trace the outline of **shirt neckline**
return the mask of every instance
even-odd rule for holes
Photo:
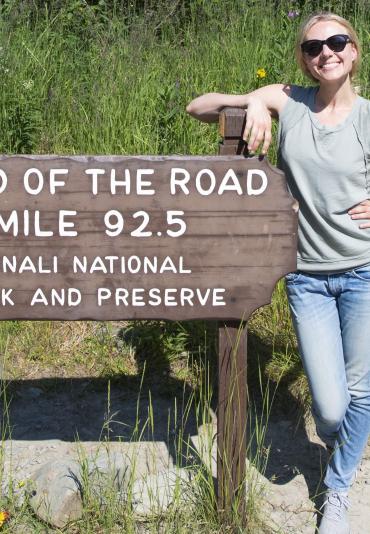
[[[358,106],[361,98],[357,95],[354,101],[351,109],[345,119],[341,122],[335,125],[326,125],[321,123],[315,116],[314,110],[315,104],[315,98],[318,91],[320,87],[314,87],[311,93],[311,97],[309,102],[308,109],[309,114],[312,124],[319,130],[325,132],[333,132],[338,131],[346,127],[352,120],[352,118]]]

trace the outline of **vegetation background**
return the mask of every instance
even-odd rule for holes
[[[359,34],[363,47],[363,64],[356,83],[364,97],[370,97],[370,0],[131,0],[53,0],[3,0],[0,7],[0,154],[216,154],[219,137],[216,126],[199,123],[185,113],[186,104],[197,95],[210,91],[243,93],[273,82],[307,83],[295,64],[293,50],[298,27],[304,17],[316,10],[330,10],[350,19]],[[5,360],[4,376],[8,379],[42,376],[100,376],[114,379],[126,374],[139,377],[144,367],[153,371],[152,380],[160,375],[163,368],[200,391],[209,370],[214,360],[216,338],[214,325],[202,322],[186,323],[142,322],[124,325],[90,323],[14,322],[2,321],[0,325],[0,352]],[[260,385],[269,381],[280,382],[278,401],[285,408],[287,390],[297,400],[301,415],[308,412],[309,395],[297,353],[283,286],[281,281],[276,288],[271,305],[255,312],[249,324],[249,380],[252,393],[260,391]],[[268,158],[275,164],[277,147],[273,144]]]

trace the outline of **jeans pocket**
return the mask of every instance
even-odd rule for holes
[[[351,276],[357,279],[370,283],[370,267],[363,267],[365,268],[360,268],[354,269],[350,272]]]
[[[285,280],[287,284],[292,283],[297,283],[301,276],[301,273],[296,271],[297,272],[293,272],[289,273],[285,276]]]

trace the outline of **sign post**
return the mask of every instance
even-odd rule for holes
[[[246,502],[245,488],[246,470],[246,453],[247,401],[247,376],[246,329],[245,322],[229,321],[219,326],[218,384],[217,442],[217,492],[218,508],[221,515],[229,516],[232,507],[235,503],[242,522],[246,522],[245,506]]]
[[[219,510],[228,511],[238,496],[243,511],[244,495],[246,435],[246,322],[253,310],[269,302],[276,281],[286,273],[296,269],[296,234],[297,218],[291,197],[287,193],[283,173],[259,158],[245,158],[239,150],[244,112],[238,111],[224,114],[221,120],[223,140],[219,156],[188,157],[96,156],[0,156],[0,319],[109,320],[159,319],[168,320],[210,319],[219,321],[218,495]]]
[[[237,511],[242,523],[246,524],[246,486],[247,396],[247,323],[250,314],[264,303],[265,295],[255,293],[255,299],[240,321],[226,321],[219,325],[218,397],[217,464],[217,483],[218,507],[221,514],[229,515],[232,507]],[[280,184],[284,186],[277,192],[275,207],[261,210],[251,222],[251,226],[247,231],[263,241],[267,238],[266,247],[265,265],[274,266],[284,262],[283,255],[288,252],[286,266],[287,271],[296,269],[296,257],[295,228],[287,224],[285,231],[291,232],[292,245],[289,251],[284,250],[284,245],[274,256],[269,256],[269,242],[272,237],[262,230],[259,219],[262,214],[266,217],[266,221],[273,222],[280,214],[280,210],[286,211],[286,196],[285,185]],[[242,139],[246,118],[246,112],[239,108],[225,108],[220,115],[219,127],[222,140],[219,145],[219,155],[248,155],[247,145]],[[277,280],[272,270],[263,274],[263,279],[271,294]],[[297,223],[295,215],[294,204],[291,198],[290,214],[293,225]],[[279,241],[284,232],[273,237]],[[269,165],[262,158],[261,165]],[[249,253],[253,254],[252,246]],[[261,233],[258,235],[258,226]],[[252,281],[248,280],[249,287]]]
[[[246,319],[241,321],[228,321],[219,325],[218,384],[217,443],[217,492],[218,508],[221,514],[228,516],[234,503],[236,503],[238,513],[241,519],[242,524],[247,522],[245,505],[246,477],[247,379],[247,330]],[[219,127],[222,140],[219,145],[219,155],[247,155],[246,145],[242,140],[242,136],[246,114],[243,110],[236,108],[227,108],[220,115]]]

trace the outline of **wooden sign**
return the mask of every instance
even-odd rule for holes
[[[240,156],[193,157],[48,156],[1,156],[0,164],[0,319],[85,319],[108,320],[137,319],[221,319],[246,320],[254,309],[269,302],[275,282],[287,272],[296,268],[296,217],[292,209],[293,202],[286,190],[284,175],[265,160]]]
[[[106,320],[141,319],[219,319],[219,359],[218,424],[218,510],[227,517],[233,507],[245,523],[246,405],[246,322],[252,311],[270,301],[275,282],[286,273],[296,269],[297,216],[293,200],[288,194],[283,173],[270,165],[266,159],[245,158],[246,150],[242,137],[246,113],[239,109],[226,109],[220,116],[220,129],[223,139],[218,157],[22,156],[0,156],[0,319],[83,319]]]

